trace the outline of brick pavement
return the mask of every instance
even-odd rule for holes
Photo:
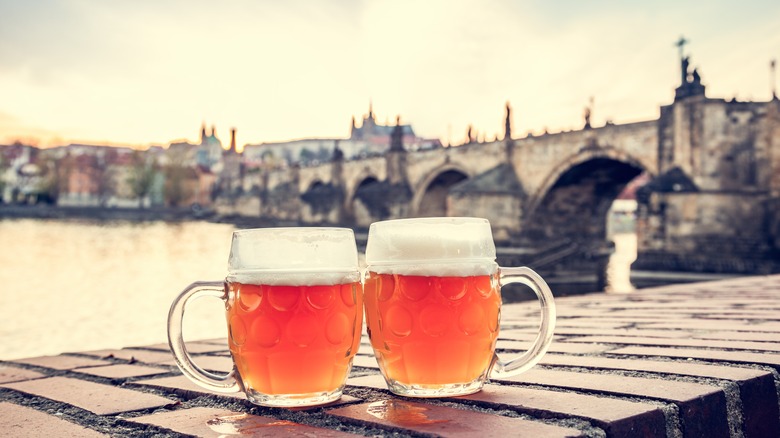
[[[366,338],[360,348],[343,399],[325,407],[290,409],[255,407],[241,394],[215,395],[189,382],[175,367],[165,344],[6,361],[0,361],[0,431],[11,436],[211,436],[244,435],[267,436],[307,436],[392,435],[396,436],[705,437],[780,437],[780,275],[644,289],[628,295],[591,294],[558,298],[558,329],[549,354],[533,369],[517,377],[492,381],[481,392],[467,396],[436,399],[412,399],[393,396],[387,390]],[[534,302],[505,305],[502,311],[503,326],[498,344],[502,354],[518,353],[530,344],[539,317]],[[230,363],[224,338],[190,343],[194,354],[205,369],[226,370]]]

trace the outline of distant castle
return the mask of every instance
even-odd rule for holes
[[[377,142],[383,144],[388,142],[393,130],[395,129],[395,125],[382,125],[377,123],[375,114],[373,112],[373,106],[370,102],[368,114],[363,116],[361,127],[356,127],[355,118],[353,115],[350,133],[350,140],[359,141]],[[400,125],[404,139],[404,144],[413,144],[418,139],[409,123]]]
[[[391,135],[396,126],[400,126],[402,134],[403,147],[409,150],[420,150],[441,147],[441,142],[437,139],[429,139],[420,137],[415,134],[410,124],[400,124],[400,118],[396,119],[396,125],[378,123],[370,101],[368,113],[363,116],[361,125],[357,126],[356,117],[352,116],[350,134],[348,138],[323,137],[302,139],[280,142],[274,142],[245,145],[243,152],[245,163],[249,168],[263,164],[273,167],[290,165],[298,163],[304,165],[317,164],[329,161],[337,149],[346,159],[359,158],[383,154],[389,150],[391,145]]]

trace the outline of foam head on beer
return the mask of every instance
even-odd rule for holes
[[[341,228],[276,228],[241,230],[234,232],[228,264],[228,281],[252,284],[285,285],[298,286],[340,284],[359,280],[358,265],[358,257],[352,230]]]
[[[366,254],[366,261],[371,271],[379,273],[388,273],[425,276],[444,275],[463,276],[492,274],[496,268],[496,251],[488,219],[457,217],[401,219],[373,223],[370,228]]]

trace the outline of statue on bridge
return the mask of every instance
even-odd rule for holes
[[[591,96],[589,100],[589,104],[585,107],[584,112],[584,118],[585,122],[584,129],[591,129],[591,122],[592,110],[594,103],[594,98]]]
[[[692,96],[703,96],[705,93],[705,87],[701,83],[701,76],[696,68],[689,74],[690,60],[689,56],[685,56],[683,52],[683,46],[689,42],[682,36],[675,44],[679,49],[679,53],[681,65],[681,84],[675,91],[675,101]]]
[[[403,144],[403,128],[400,122],[400,115],[398,115],[396,119],[396,125],[391,132],[391,138],[390,151],[398,152],[402,152],[405,150]]]

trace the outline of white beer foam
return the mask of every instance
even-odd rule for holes
[[[352,272],[358,270],[358,257],[353,230],[344,228],[262,228],[234,231],[228,266],[229,275],[242,272],[294,272],[298,275],[309,275],[313,277],[315,272]]]
[[[356,270],[351,272],[335,272],[331,271],[325,272],[264,271],[240,271],[229,274],[226,281],[246,284],[280,286],[326,286],[360,282],[360,273]]]
[[[380,273],[393,273],[411,275],[450,275],[459,276],[492,274],[495,270],[495,262],[496,252],[489,220],[478,218],[444,217],[393,220],[373,223],[370,228],[366,252],[366,262],[369,266],[369,270]]]
[[[374,272],[378,274],[394,274],[412,276],[458,277],[462,277],[488,275],[492,275],[497,271],[498,265],[494,262],[489,262],[482,260],[477,260],[467,263],[435,263],[415,264],[380,264],[368,266],[368,271]]]

